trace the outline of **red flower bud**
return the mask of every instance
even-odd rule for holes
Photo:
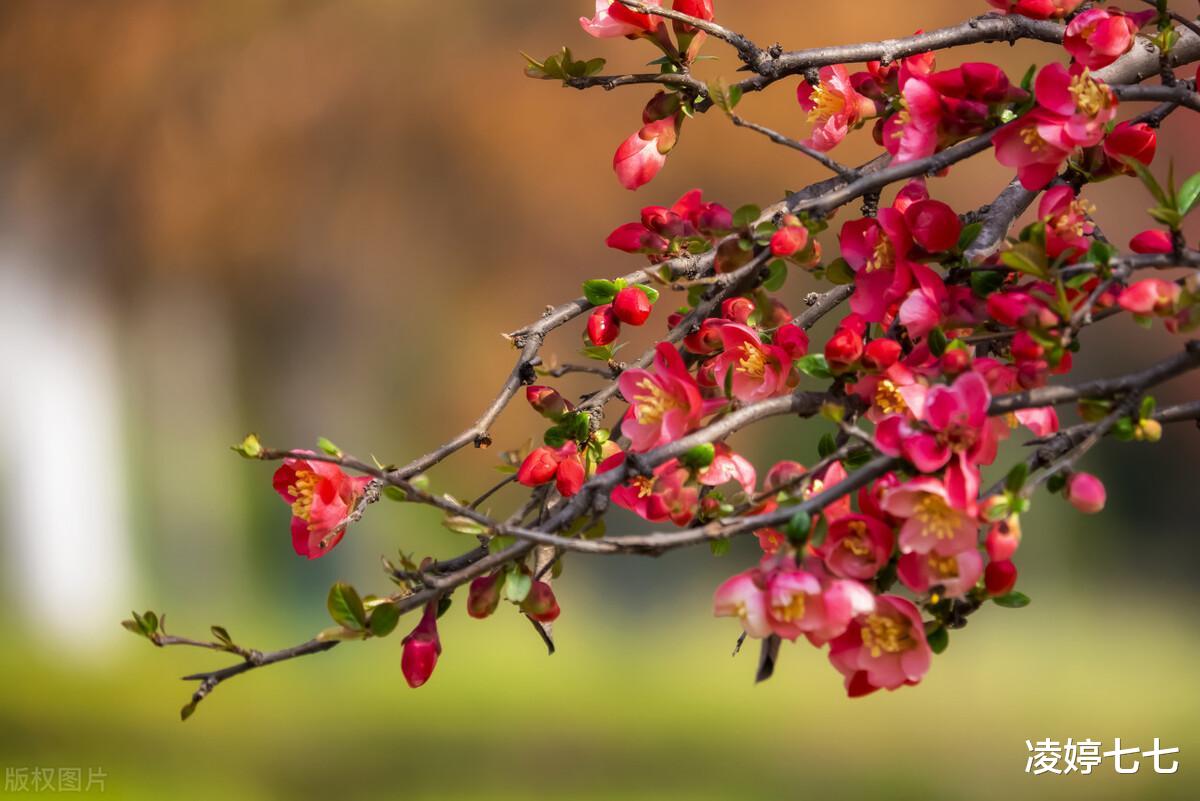
[[[500,598],[501,585],[499,580],[504,573],[497,572],[490,575],[480,576],[473,580],[469,587],[467,605],[468,614],[473,618],[482,619],[491,615],[497,608]]]
[[[571,497],[578,493],[586,478],[586,472],[578,457],[572,456],[564,459],[558,463],[556,474],[556,487],[559,493],[566,497]]]
[[[770,245],[772,254],[781,257],[790,256],[804,249],[808,245],[809,234],[807,228],[801,225],[787,225],[776,231],[771,238]]]
[[[946,350],[941,358],[940,363],[943,372],[950,376],[957,376],[969,368],[971,363],[971,357],[967,350],[959,348]]]
[[[1045,350],[1027,331],[1018,331],[1012,339],[1011,349],[1014,359],[1019,362],[1041,360],[1044,356]]]
[[[839,327],[833,336],[827,343],[824,350],[826,360],[830,367],[836,369],[844,369],[857,362],[863,353],[863,341],[861,335],[844,327]]]
[[[1103,151],[1113,172],[1132,174],[1132,170],[1122,161],[1123,157],[1133,158],[1145,165],[1149,165],[1155,156],[1157,141],[1157,134],[1155,130],[1144,123],[1131,124],[1127,121],[1117,125],[1108,135],[1103,142]]]
[[[612,304],[612,311],[620,322],[635,326],[641,326],[651,314],[652,306],[646,293],[636,286],[630,286],[622,289],[617,293]]]
[[[1159,229],[1149,229],[1134,236],[1130,242],[1130,247],[1135,253],[1144,254],[1168,254],[1173,252],[1174,248],[1170,232]]]
[[[986,536],[985,545],[989,558],[997,562],[1011,559],[1018,547],[1022,536],[1019,516],[1015,515],[1010,516],[991,525]]]
[[[620,324],[609,303],[595,309],[589,317],[587,324],[587,335],[592,344],[599,346],[607,345],[616,340],[620,333]]]
[[[1106,502],[1106,493],[1103,483],[1096,477],[1087,473],[1079,472],[1073,474],[1068,480],[1065,489],[1065,493],[1069,502],[1079,511],[1086,514],[1093,514],[1102,510]]]
[[[517,477],[519,483],[531,487],[539,486],[548,482],[554,478],[557,472],[559,464],[559,458],[555,450],[546,446],[542,446],[535,449],[527,456],[518,470]]]
[[[1017,570],[1012,562],[1007,560],[989,562],[985,570],[984,579],[985,586],[989,594],[995,596],[1005,595],[1012,590],[1016,583],[1018,575]]]
[[[571,410],[571,404],[559,393],[551,387],[532,385],[526,388],[526,398],[533,409],[543,416],[551,420],[557,420],[565,413]]]
[[[430,678],[442,650],[436,624],[438,602],[427,603],[421,620],[409,635],[404,638],[401,665],[403,675],[411,688],[421,687]]]
[[[756,307],[753,301],[748,298],[742,297],[724,299],[721,306],[721,316],[726,319],[739,323],[746,324],[749,318],[754,311]]]
[[[561,613],[551,586],[544,581],[534,581],[527,596],[520,605],[521,610],[528,616],[541,623],[548,623],[554,621]]]
[[[901,354],[902,348],[899,342],[889,339],[874,339],[864,347],[863,364],[870,369],[877,370],[885,370],[897,362]]]

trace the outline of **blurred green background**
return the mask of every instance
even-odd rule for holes
[[[1179,426],[1157,446],[1106,443],[1084,461],[1109,484],[1109,511],[1091,519],[1043,496],[1025,521],[1021,587],[1035,602],[1020,612],[987,607],[953,641],[919,688],[846,701],[838,674],[809,646],[786,646],[775,679],[754,687],[754,649],[730,659],[737,625],[710,617],[711,589],[755,559],[749,541],[717,560],[705,551],[641,559],[566,559],[554,657],[511,609],[479,623],[455,607],[442,622],[443,657],[430,684],[413,692],[399,674],[399,636],[265,669],[222,685],[186,725],[177,716],[192,687],[177,677],[224,661],[203,651],[155,649],[119,628],[130,607],[166,611],[172,632],[201,635],[220,622],[243,644],[270,650],[303,640],[325,626],[324,593],[334,579],[353,581],[363,592],[386,590],[377,557],[397,550],[447,556],[469,545],[426,510],[379,504],[330,557],[309,563],[291,554],[286,509],[270,489],[271,466],[240,461],[226,447],[252,429],[274,446],[306,446],[324,434],[352,453],[401,463],[472,421],[511,367],[512,351],[500,336],[577,291],[582,279],[625,273],[639,262],[602,246],[611,228],[696,186],[728,206],[767,201],[823,176],[811,163],[711,114],[689,123],[663,174],[633,196],[610,173],[611,152],[636,127],[647,90],[579,93],[522,77],[520,49],[540,57],[565,44],[628,71],[654,56],[644,43],[589,40],[574,21],[591,3],[224,0],[205,2],[6,0],[0,7],[0,395],[0,515],[6,645],[0,652],[0,767],[102,768],[106,797],[126,799],[521,798],[1196,798],[1198,715],[1196,431]],[[984,3],[723,3],[719,18],[760,42],[802,47],[903,35],[987,10]],[[1179,745],[1180,773],[1070,777],[1025,775],[1026,738]],[[1179,348],[1180,339],[1117,321],[1088,330],[1077,378],[1114,374]],[[517,404],[494,428],[495,449],[465,452],[430,473],[435,488],[467,497],[496,479],[497,451],[519,446],[541,429]],[[1107,236],[1120,243],[1148,224],[1144,191],[1130,181],[1087,189]],[[791,422],[739,436],[735,445],[760,459],[814,460],[821,424]],[[1010,176],[984,156],[931,183],[931,193],[963,210],[988,201]],[[744,116],[800,137],[807,131],[789,81],[739,107]],[[1063,57],[1051,46],[1024,44],[946,52],[940,66],[994,58],[1016,79],[1029,64]],[[1165,124],[1158,169],[1199,170],[1196,117],[1178,113]],[[867,159],[878,150],[863,131],[835,154],[848,163]],[[550,341],[545,355],[573,359],[580,331],[573,325]],[[737,62],[711,43],[703,75],[731,74]],[[1200,396],[1194,376],[1161,391],[1160,403]],[[795,309],[813,281],[797,274],[783,291]],[[616,512],[609,531],[636,530],[639,522]],[[510,488],[491,502],[502,513],[520,500]],[[559,384],[576,393],[591,386],[586,378]]]

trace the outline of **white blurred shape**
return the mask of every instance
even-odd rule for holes
[[[66,648],[89,648],[115,639],[117,622],[128,615],[127,599],[130,562],[119,387],[120,374],[111,324],[97,300],[12,255],[0,253],[0,463],[0,519],[3,523],[11,606],[33,629]]]

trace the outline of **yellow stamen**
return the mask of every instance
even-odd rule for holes
[[[1030,125],[1020,129],[1020,136],[1025,145],[1027,145],[1032,153],[1036,154],[1045,149],[1046,143],[1037,130],[1036,125]]]
[[[894,250],[889,239],[885,236],[881,236],[873,251],[871,258],[865,263],[865,272],[872,272],[879,269],[886,269],[892,267],[894,263]]]
[[[1081,73],[1073,77],[1069,85],[1069,91],[1073,98],[1079,111],[1088,116],[1094,117],[1110,106],[1111,94],[1108,89],[1100,84],[1092,78],[1089,70],[1084,69]]]
[[[776,618],[784,622],[792,622],[800,619],[804,616],[805,610],[806,598],[803,593],[797,593],[792,595],[788,604],[783,606],[773,605],[773,613]]]
[[[936,555],[931,553],[928,557],[928,564],[935,574],[942,578],[954,578],[959,575],[957,558],[953,557],[940,558]]]
[[[314,472],[305,470],[295,472],[295,483],[287,488],[289,495],[295,499],[291,506],[293,515],[307,521],[311,512],[315,488],[319,481],[319,477]]]
[[[856,556],[865,556],[871,553],[871,546],[867,543],[866,530],[866,524],[859,520],[854,520],[847,524],[847,528],[850,530],[851,534],[841,540],[841,546]]]
[[[845,102],[842,96],[832,91],[823,83],[817,86],[810,96],[810,100],[814,105],[813,109],[808,112],[807,119],[810,123],[828,119],[844,110]]]
[[[645,390],[645,394],[638,394],[633,398],[635,418],[638,423],[651,425],[660,423],[668,411],[679,407],[679,403],[651,379],[647,378],[637,384],[639,389]]]
[[[861,629],[862,644],[868,649],[872,657],[878,657],[885,653],[897,653],[911,648],[915,644],[910,635],[911,624],[905,619],[898,619],[871,613],[866,619]]]
[[[913,516],[921,523],[926,533],[931,534],[939,540],[953,538],[959,521],[959,514],[948,505],[940,495],[928,493],[916,505],[916,509]]]
[[[873,401],[884,413],[889,414],[901,413],[907,409],[907,405],[895,384],[891,380],[882,379],[877,386]]]
[[[765,357],[763,351],[750,342],[745,342],[740,346],[744,356],[739,360],[736,370],[755,378],[762,378],[765,370]]]

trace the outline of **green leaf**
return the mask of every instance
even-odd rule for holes
[[[804,373],[812,377],[819,379],[827,379],[832,378],[832,374],[829,369],[828,364],[823,354],[809,354],[802,357],[796,361],[797,367]]]
[[[246,436],[240,444],[231,446],[231,449],[248,459],[256,459],[260,457],[264,450],[262,445],[256,434],[251,433]]]
[[[402,489],[392,485],[385,485],[382,490],[383,495],[390,500],[399,502],[403,502],[407,500],[407,493]]]
[[[836,451],[837,445],[835,437],[830,433],[826,433],[820,439],[818,443],[818,454],[821,459],[827,458]]]
[[[939,328],[933,328],[928,335],[928,345],[933,356],[940,358],[945,352],[948,344],[947,339],[943,331]]]
[[[210,629],[215,639],[216,639],[224,645],[229,646],[233,645],[232,639],[226,629],[221,626],[213,625]]]
[[[373,636],[380,637],[386,637],[394,630],[400,617],[400,613],[395,604],[388,602],[372,608],[369,620],[369,629]]]
[[[970,273],[969,282],[972,290],[977,297],[985,298],[999,289],[1005,281],[1005,275],[1001,271],[975,271]]]
[[[786,264],[781,260],[775,259],[768,266],[768,276],[762,285],[764,289],[771,292],[775,292],[782,288],[788,276]]]
[[[661,295],[658,290],[646,284],[636,284],[636,288],[644,293],[652,304],[656,303]]]
[[[1005,608],[1022,608],[1028,605],[1032,601],[1029,597],[1022,593],[1017,591],[1012,591],[1005,595],[991,599],[998,605]]]
[[[957,250],[961,252],[966,250],[975,240],[981,231],[983,226],[981,222],[974,222],[962,227],[957,244]]]
[[[930,649],[936,654],[940,654],[944,652],[948,646],[949,642],[949,636],[948,632],[944,626],[939,626],[931,632],[927,633],[926,638]]]
[[[607,362],[611,360],[613,355],[613,350],[610,345],[602,346],[588,345],[581,349],[580,354],[589,359]]]
[[[749,204],[738,208],[733,215],[733,226],[736,228],[747,228],[753,225],[762,213],[761,209],[757,205]]]
[[[1023,487],[1028,476],[1028,465],[1024,462],[1018,462],[1010,471],[1007,475],[1005,485],[1007,490],[1012,493],[1018,493]]]
[[[503,593],[508,600],[517,604],[521,603],[527,596],[532,586],[532,577],[521,570],[510,570],[506,577]]]
[[[1061,472],[1053,474],[1047,481],[1046,486],[1048,492],[1055,494],[1062,491],[1066,485],[1067,477]]]
[[[330,589],[327,600],[327,607],[333,620],[344,627],[351,629],[361,629],[366,625],[367,617],[361,598],[353,587],[343,582],[337,582]]]
[[[724,78],[720,78],[710,84],[710,95],[715,106],[730,115],[742,97],[743,91],[738,84],[729,85]]]
[[[337,458],[341,458],[343,453],[335,444],[325,437],[318,437],[317,443],[318,448],[327,455]]]
[[[1022,242],[1000,255],[1000,261],[1007,266],[1017,271],[1044,279],[1048,276],[1044,245]]]
[[[449,530],[456,533],[478,536],[485,534],[488,530],[486,526],[471,518],[459,515],[457,516],[448,516],[442,520],[443,526]]]
[[[592,305],[599,306],[611,303],[619,290],[614,281],[606,279],[591,279],[583,283],[583,291],[586,298]]]
[[[712,555],[718,557],[726,555],[731,550],[731,542],[728,538],[712,539],[709,544]]]
[[[1116,248],[1109,243],[1095,238],[1092,242],[1085,256],[1086,260],[1101,265],[1108,265],[1117,252]]]
[[[855,274],[844,258],[838,257],[828,264],[825,269],[825,277],[832,283],[838,285],[844,285],[852,283],[855,279]]]
[[[1180,214],[1184,215],[1188,214],[1200,198],[1200,173],[1196,173],[1186,180],[1177,195],[1176,202],[1176,206]]]
[[[1132,169],[1158,202],[1161,206],[1169,206],[1175,198],[1169,198],[1153,175],[1143,163],[1131,157],[1123,157],[1122,161],[1131,169]]]

